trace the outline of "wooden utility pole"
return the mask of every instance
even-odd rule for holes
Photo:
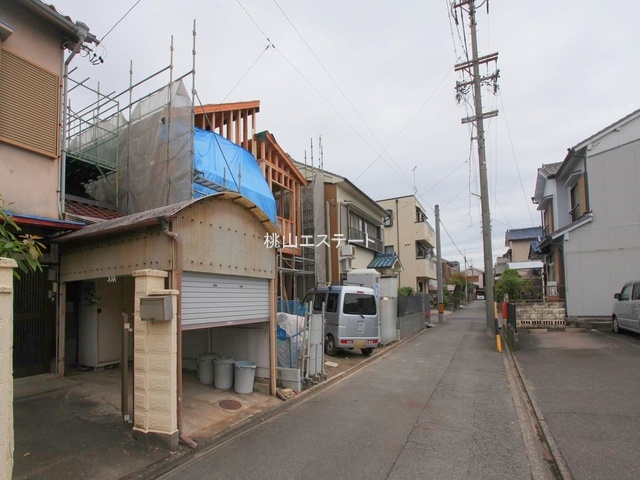
[[[444,282],[442,266],[441,248],[440,227],[440,222],[439,205],[435,205],[436,238],[437,262],[437,283],[438,285],[437,290],[438,312],[438,323],[442,323],[444,320],[444,299],[443,288]]]
[[[453,4],[453,8],[458,8],[469,16],[472,50],[472,59],[455,66],[455,71],[463,71],[468,80],[456,83],[456,87],[458,98],[468,93],[469,87],[473,85],[473,93],[475,104],[475,116],[463,118],[462,123],[471,123],[475,125],[479,165],[481,207],[482,211],[482,226],[485,276],[486,322],[487,334],[496,335],[494,299],[494,284],[493,263],[491,239],[491,225],[486,163],[484,119],[497,116],[498,111],[483,113],[481,90],[482,85],[492,84],[495,92],[497,88],[498,69],[492,74],[481,76],[480,71],[480,65],[485,65],[491,62],[497,62],[498,53],[478,57],[478,51],[476,25],[476,11],[475,0],[464,0]],[[486,2],[488,10],[488,0]]]

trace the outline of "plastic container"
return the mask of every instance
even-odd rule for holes
[[[224,390],[229,389],[233,386],[234,363],[234,359],[230,358],[216,358],[214,361],[214,374],[215,388]]]
[[[209,385],[213,384],[214,380],[214,360],[220,356],[214,353],[203,353],[198,356],[197,369],[198,379],[200,383],[204,384]]]
[[[234,389],[236,393],[243,394],[253,393],[254,385],[256,367],[256,363],[248,361],[235,361],[235,378]]]

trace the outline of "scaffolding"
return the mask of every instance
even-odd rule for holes
[[[135,213],[187,199],[192,197],[193,95],[195,88],[195,31],[194,27],[193,67],[190,71],[175,79],[173,69],[173,37],[171,41],[169,64],[135,84],[133,78],[133,62],[130,63],[129,86],[119,93],[101,93],[99,84],[96,90],[88,85],[89,78],[79,81],[72,78],[73,70],[68,75],[69,88],[65,98],[72,98],[80,107],[67,100],[63,155],[65,166],[65,194],[110,206],[123,214]],[[192,82],[192,92],[190,96],[183,81],[190,77]],[[134,96],[143,91],[141,96]]]

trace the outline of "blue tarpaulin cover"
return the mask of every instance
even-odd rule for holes
[[[277,225],[276,206],[275,200],[268,184],[259,166],[251,153],[222,136],[210,131],[195,128],[194,145],[194,167],[198,176],[226,190],[238,192],[253,202],[266,213],[273,223]],[[216,193],[216,189],[200,184],[195,184],[194,198],[197,198]]]

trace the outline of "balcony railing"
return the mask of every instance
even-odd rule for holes
[[[382,241],[368,234],[353,227],[348,227],[348,243],[352,244],[378,252],[382,253],[384,249],[384,246]]]

